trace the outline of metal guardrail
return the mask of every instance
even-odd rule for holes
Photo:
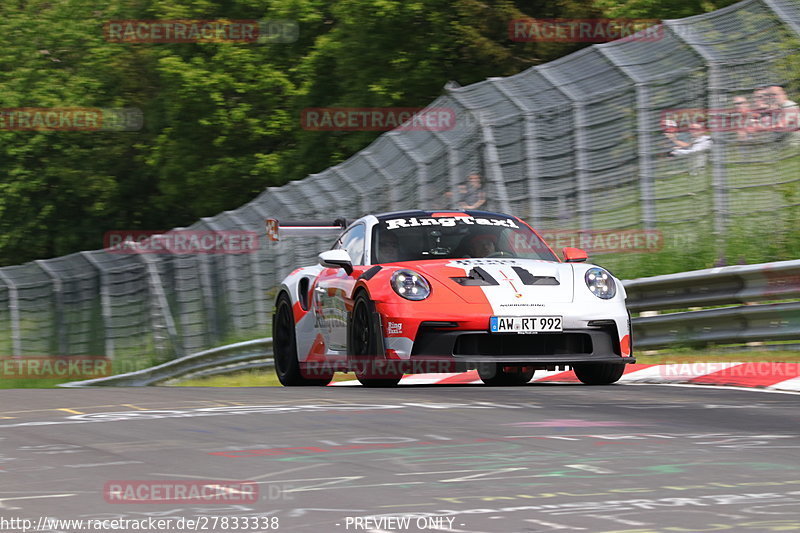
[[[737,306],[676,312],[632,318],[635,348],[657,348],[680,344],[717,343],[740,343],[758,341],[800,340],[800,260],[763,264],[723,267],[622,281],[628,294],[628,306],[632,312],[665,310],[731,304],[746,304]],[[262,338],[207,350],[180,358],[154,367],[126,374],[63,384],[67,387],[100,386],[144,386],[184,379],[273,366],[271,355],[272,338]],[[753,305],[759,301],[793,299],[797,301]]]
[[[632,320],[634,343],[636,348],[657,348],[678,345],[697,345],[707,343],[725,343],[730,344],[760,341],[800,340],[800,302],[731,307],[665,314],[654,316],[639,317]]]
[[[663,310],[681,308],[734,304],[741,304],[769,300],[781,300],[791,298],[800,298],[800,260],[794,260],[760,264],[722,267],[665,275],[623,281],[628,297],[627,304],[630,311]]]
[[[800,301],[754,305],[755,302],[800,299],[800,259],[762,264],[722,267],[623,281],[628,296],[627,306],[632,312],[653,311],[737,304],[742,305],[712,309],[694,310],[639,317],[632,319],[635,348],[658,348],[677,344],[736,343],[763,341],[800,340]]]
[[[147,386],[166,382],[179,378],[183,379],[191,377],[217,374],[253,368],[262,368],[272,366],[271,354],[272,338],[262,338],[215,348],[193,354],[153,367],[129,373],[94,379],[61,384],[62,387],[109,386]]]

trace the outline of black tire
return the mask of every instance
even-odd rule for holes
[[[348,334],[349,346],[348,352],[356,364],[355,373],[357,379],[364,387],[393,387],[397,385],[403,376],[403,372],[380,365],[382,357],[379,353],[379,337],[382,333],[374,318],[375,306],[365,292],[361,292],[356,296],[350,321]]]
[[[295,332],[295,325],[290,298],[286,293],[281,293],[277,300],[275,314],[273,318],[273,349],[274,367],[278,378],[283,386],[325,386],[331,381],[333,374],[324,374],[310,378],[303,376],[297,357],[297,348]]]
[[[578,379],[583,383],[587,385],[608,385],[616,382],[620,379],[624,372],[625,368],[625,364],[587,364],[573,366],[573,369]]]
[[[531,367],[510,367],[501,363],[483,363],[478,366],[478,373],[480,378],[486,385],[493,386],[519,386],[527,384],[532,378],[536,370]]]

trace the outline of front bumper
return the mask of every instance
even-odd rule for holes
[[[484,330],[449,330],[421,327],[414,342],[409,362],[450,362],[456,364],[499,363],[522,364],[540,369],[552,369],[580,364],[626,364],[636,362],[634,357],[622,357],[616,328],[567,329],[559,333],[541,333],[528,335],[488,333]]]

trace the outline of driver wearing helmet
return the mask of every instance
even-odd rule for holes
[[[379,263],[386,263],[401,261],[401,251],[398,237],[394,234],[388,232],[381,235],[379,243],[377,258]]]
[[[470,238],[466,249],[469,257],[478,258],[487,257],[496,252],[496,236],[492,234],[479,234],[471,237]]]

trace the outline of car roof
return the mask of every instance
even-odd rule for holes
[[[507,218],[518,218],[514,216],[500,213],[476,210],[442,209],[434,210],[411,210],[383,213],[374,215],[377,219],[382,220],[391,218],[408,217],[433,216],[435,214],[465,214],[471,216],[489,216]]]

